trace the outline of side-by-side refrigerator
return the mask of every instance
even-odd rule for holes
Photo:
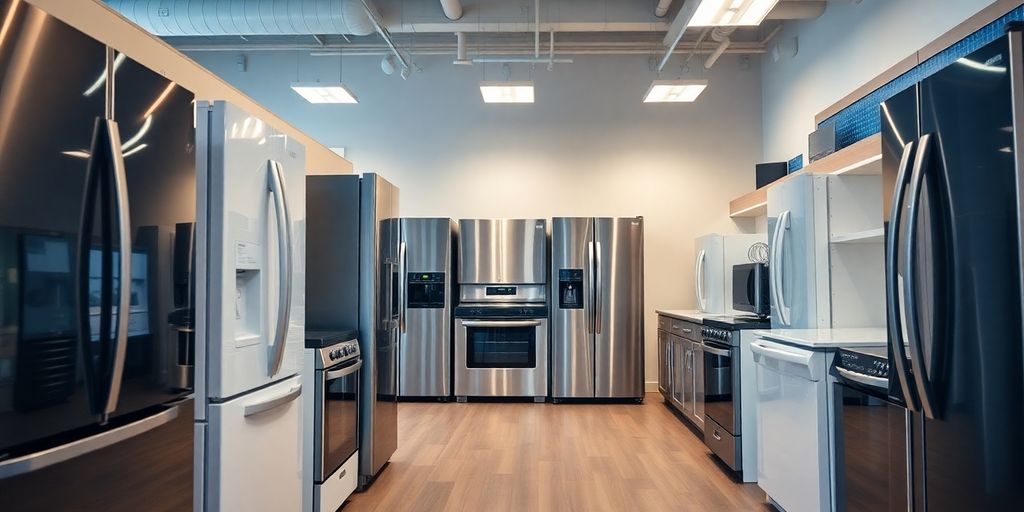
[[[643,400],[644,392],[644,284],[643,217],[625,218],[552,218],[551,313],[551,396],[554,400],[595,398]]]
[[[168,320],[176,310],[189,311],[192,294],[173,285],[174,268],[187,283],[191,257],[174,242],[178,226],[189,226],[196,218],[194,134],[190,91],[24,1],[0,0],[0,299],[0,510],[15,512],[30,510],[188,510],[192,501],[192,404],[187,372],[174,373],[178,362],[189,358]],[[181,314],[176,323],[187,326],[188,314]]]
[[[912,87],[881,104],[888,325],[891,394],[905,402],[910,443],[908,472],[913,510],[938,512],[961,510],[1020,510],[1024,505],[1024,465],[1020,464],[1024,448],[1024,335],[1022,327],[1020,227],[1021,217],[1019,189],[1024,148],[1024,46],[1021,31],[1015,31],[952,63]]]
[[[299,510],[302,502],[302,401],[297,399],[303,391],[300,379],[304,342],[305,258],[305,147],[265,122],[228,102],[197,104],[197,156],[199,208],[196,285],[202,299],[197,308],[197,338],[202,348],[196,355],[196,510],[221,511],[243,510],[262,511]]]

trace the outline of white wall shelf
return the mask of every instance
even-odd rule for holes
[[[831,234],[831,244],[861,244],[884,243],[884,232],[883,228],[875,228],[856,232]]]

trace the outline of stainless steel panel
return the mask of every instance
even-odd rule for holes
[[[443,308],[409,308],[407,300],[403,303],[405,324],[400,333],[399,362],[399,396],[445,397],[450,395],[452,288],[452,248],[454,224],[450,218],[407,218],[401,220],[401,237],[405,247],[401,289],[409,287],[408,277],[409,273],[436,272],[445,274],[445,302]]]
[[[359,325],[361,349],[364,365],[360,390],[360,485],[365,487],[381,469],[397,448],[397,349],[398,341],[396,292],[399,236],[398,189],[376,174],[368,173],[362,176],[360,183],[360,302]]]
[[[469,368],[467,364],[467,337],[464,322],[473,322],[456,317],[454,330],[455,338],[455,355],[454,392],[458,397],[544,397],[548,393],[548,319],[532,319],[538,322],[536,337],[536,364],[534,368]]]
[[[460,242],[459,247],[459,284],[542,284],[546,283],[547,235],[547,221],[543,219],[459,219]]]
[[[643,295],[644,285],[643,218],[597,218],[594,222],[596,260],[601,264],[595,266],[596,282],[601,284],[595,291],[596,315],[595,342],[595,393],[596,397],[621,398],[642,398],[644,393],[644,299]],[[695,331],[699,337],[699,328]]]
[[[594,379],[594,334],[591,320],[594,303],[592,256],[594,222],[592,218],[553,218],[552,223],[552,255],[550,284],[551,312],[551,397],[556,398],[591,398],[595,396]],[[559,272],[563,269],[582,269],[584,274],[583,309],[561,309],[559,297]]]
[[[712,419],[708,418],[705,425],[704,436],[705,443],[715,454],[720,459],[734,471],[742,471],[742,465],[741,456],[742,452],[740,444],[741,440],[739,436],[734,437],[724,428]]]
[[[461,284],[459,294],[461,303],[545,303],[547,296],[547,285],[541,284],[515,285],[515,295],[487,295],[487,290],[490,286],[486,285],[466,284]]]

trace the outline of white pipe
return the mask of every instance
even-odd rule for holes
[[[460,0],[441,0],[440,3],[444,13],[447,18],[452,21],[459,20],[463,15],[463,9]]]
[[[539,59],[540,55],[540,38],[539,34],[540,26],[540,15],[539,11],[540,5],[540,0],[535,0],[535,21],[534,25],[535,41],[535,53],[534,57]]]
[[[715,27],[711,33],[711,39],[719,43],[713,52],[709,55],[704,64],[705,69],[710,69],[717,61],[721,56],[727,50],[731,43],[730,36],[735,31],[735,27]]]
[[[464,32],[456,32],[457,42],[456,52],[457,56],[453,64],[462,65],[471,65],[472,61],[468,59],[468,53],[466,45],[466,36]]]
[[[547,69],[550,71],[553,69],[554,59],[554,31],[549,31],[549,56]]]
[[[658,17],[662,17],[666,16],[673,0],[659,0],[659,1],[655,9],[655,15]]]
[[[549,63],[549,59],[545,58],[515,57],[478,57],[472,59],[472,62],[477,63]],[[559,63],[573,63],[575,59],[569,58],[558,58],[553,60],[550,62]]]

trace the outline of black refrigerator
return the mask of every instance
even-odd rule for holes
[[[1022,319],[1019,185],[1024,133],[1021,34],[1015,31],[960,59],[881,104],[886,266],[890,372],[890,394],[907,405],[909,493],[914,511],[1024,510],[1024,351],[1022,347]]]
[[[191,384],[182,378],[192,350],[188,324],[194,290],[187,290],[191,265],[190,225],[195,222],[196,194],[192,93],[24,1],[0,0],[0,245],[0,510],[183,510],[192,507],[193,446]]]

